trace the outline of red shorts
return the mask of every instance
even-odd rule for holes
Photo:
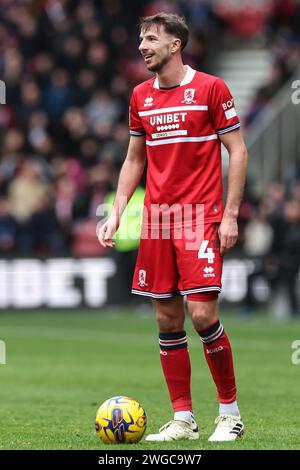
[[[143,228],[139,251],[132,286],[132,293],[158,299],[171,297],[175,295],[188,295],[188,300],[211,300],[221,292],[222,260],[220,253],[220,245],[218,235],[219,223],[210,223],[196,229],[172,228],[165,235],[162,229]]]

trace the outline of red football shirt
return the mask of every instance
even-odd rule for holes
[[[130,136],[141,136],[145,135],[148,165],[146,186],[145,207],[149,210],[152,205],[166,204],[170,206],[174,205],[197,204],[202,204],[204,208],[205,223],[221,221],[223,212],[222,196],[221,142],[218,136],[239,128],[240,124],[234,106],[233,99],[226,85],[220,78],[197,71],[188,66],[186,75],[179,86],[166,89],[160,88],[158,78],[154,77],[142,83],[134,88],[130,102]]]

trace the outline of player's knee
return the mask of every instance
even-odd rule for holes
[[[182,298],[178,296],[170,299],[157,300],[153,301],[156,314],[156,318],[158,326],[160,332],[165,333],[171,333],[181,331],[183,330],[185,314],[184,311],[184,306]]]
[[[217,318],[217,313],[216,309],[213,309],[205,303],[197,302],[197,305],[190,309],[190,313],[194,327],[197,331],[201,331],[205,329],[213,323]]]
[[[199,304],[198,308],[193,310],[191,313],[191,316],[193,324],[196,329],[204,329],[209,322],[209,316],[207,310],[204,308]]]
[[[184,321],[184,317],[182,316],[178,316],[174,317],[174,313],[163,310],[158,309],[157,311],[156,309],[156,319],[159,329],[160,332],[165,333],[169,333],[181,331],[183,328]]]

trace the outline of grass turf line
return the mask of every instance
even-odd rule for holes
[[[207,439],[214,429],[214,422],[218,408],[215,389],[206,364],[201,343],[188,320],[186,325],[192,364],[192,388],[194,411],[199,427],[200,437],[198,441],[147,444],[143,441],[133,445],[106,446],[99,441],[94,430],[94,421],[96,410],[105,399],[117,395],[130,395],[142,403],[148,414],[148,433],[157,432],[159,427],[172,418],[172,412],[160,365],[156,327],[153,316],[132,314],[127,311],[92,313],[83,310],[74,314],[69,312],[0,313],[0,338],[6,342],[7,352],[7,365],[0,365],[0,449],[95,449],[99,450],[150,449],[197,449],[300,449],[300,439],[298,423],[299,407],[299,381],[300,367],[291,363],[291,344],[296,339],[300,339],[299,324],[292,322],[280,325],[272,323],[266,316],[245,320],[239,320],[231,315],[223,314],[221,319],[232,343],[237,380],[239,405],[245,422],[246,432],[243,439],[233,443],[209,443]]]

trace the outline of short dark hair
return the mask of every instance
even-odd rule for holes
[[[189,29],[186,22],[185,18],[176,14],[172,14],[163,12],[161,12],[154,15],[140,18],[139,25],[141,30],[145,30],[149,29],[153,25],[160,25],[164,26],[165,31],[170,34],[181,40],[181,52],[185,47],[189,38]]]

